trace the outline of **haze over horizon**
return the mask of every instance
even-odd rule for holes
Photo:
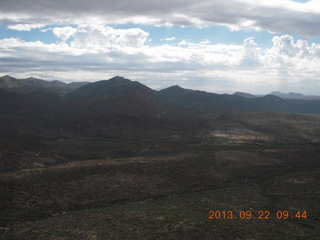
[[[174,0],[157,2],[121,0],[116,2],[99,0],[91,1],[48,1],[32,0],[27,2],[19,0],[3,2],[0,11],[0,75],[8,75],[18,78],[33,77],[48,80],[58,80],[66,82],[83,81],[97,81],[119,75],[134,81],[138,81],[154,89],[165,88],[174,85],[193,89],[219,93],[232,93],[238,91],[256,94],[264,94],[274,91],[302,93],[308,95],[320,95],[320,31],[318,27],[320,22],[320,0],[302,1],[280,0],[262,1],[242,0],[220,1],[189,1]]]

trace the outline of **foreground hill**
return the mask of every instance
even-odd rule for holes
[[[270,138],[274,133],[263,133],[267,136],[256,135],[256,140],[252,139],[249,131],[252,125],[259,126],[259,118],[263,119],[262,127],[266,130],[265,124],[277,125],[277,120],[284,118],[288,121],[296,115],[281,115],[263,114],[258,117],[244,113],[239,116],[222,116],[212,122],[216,128],[208,138],[184,142],[177,138],[170,141],[109,141],[102,138],[86,138],[82,137],[64,138],[43,138],[38,142],[31,138],[22,144],[19,139],[0,141],[1,166],[12,167],[0,172],[0,236],[4,239],[59,239],[63,240],[78,239],[160,239],[211,239],[318,239],[320,218],[319,193],[320,156],[319,145],[302,141],[297,143],[278,142],[260,145],[259,138],[264,141],[264,137]],[[308,118],[296,118],[296,122],[308,121]],[[225,218],[222,211],[229,212]],[[217,126],[226,123],[221,129]],[[240,122],[235,125],[237,118]]]

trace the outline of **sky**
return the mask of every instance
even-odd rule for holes
[[[310,95],[320,95],[320,0],[267,0],[164,0],[160,1],[144,0],[27,0],[2,0],[0,11],[0,75],[8,75],[18,78],[33,77],[48,80],[58,80],[66,82],[81,81],[97,81],[119,76],[140,82],[154,89],[160,89],[175,85],[186,88],[218,93],[231,93],[239,91],[255,94],[265,94],[273,91],[290,92],[297,92]]]

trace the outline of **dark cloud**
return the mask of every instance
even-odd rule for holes
[[[76,24],[91,21],[95,21],[107,24],[135,23],[156,24],[191,25],[201,26],[208,25],[228,25],[236,29],[263,29],[278,33],[299,34],[309,36],[320,36],[320,29],[318,28],[320,21],[320,5],[318,1],[314,1],[304,4],[288,0],[274,0],[266,1],[244,0],[202,0],[198,1],[184,0],[164,0],[160,1],[140,0],[68,0],[57,0],[53,1],[49,0],[12,0],[1,2],[0,17],[0,23],[7,24],[23,24],[27,23],[32,24],[36,23],[53,24]]]

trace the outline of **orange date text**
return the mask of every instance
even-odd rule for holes
[[[212,220],[217,219],[257,219],[261,220],[276,219],[307,219],[307,211],[288,211],[284,210],[274,211],[263,210],[255,211],[242,211],[238,212],[230,211],[223,211],[215,210],[217,211],[210,210],[209,213],[208,219]]]

